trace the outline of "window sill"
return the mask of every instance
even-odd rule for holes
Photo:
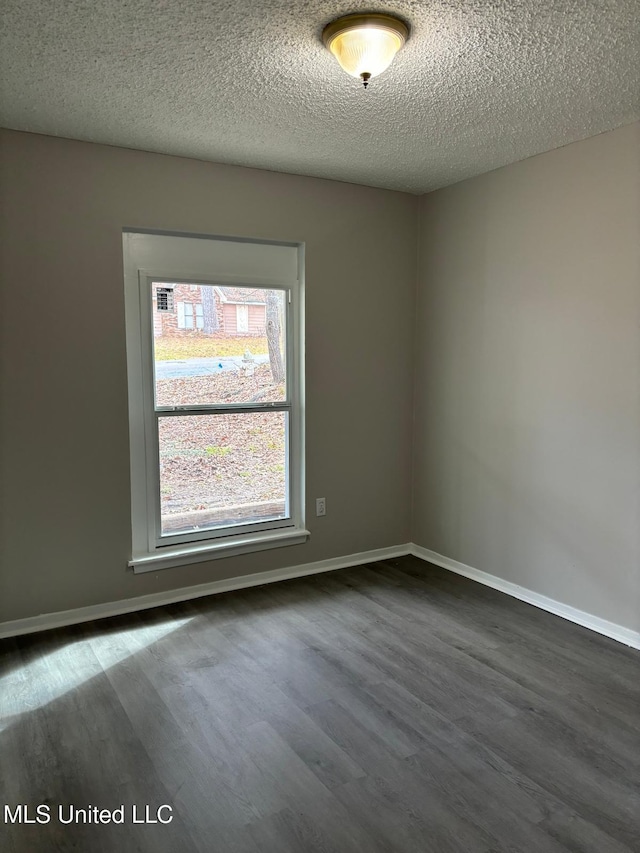
[[[247,534],[240,537],[195,544],[163,547],[156,552],[135,557],[128,562],[128,566],[136,573],[141,573],[182,566],[194,563],[255,552],[268,549],[305,543],[310,534],[307,530],[299,528],[285,530],[277,530],[267,533]]]

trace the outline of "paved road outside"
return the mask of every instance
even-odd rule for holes
[[[215,358],[195,358],[180,360],[157,361],[155,367],[155,372],[157,380],[200,376],[218,373],[222,371],[237,371],[248,363],[243,360],[243,356],[230,356]],[[253,361],[256,366],[268,362],[269,356],[265,355],[253,355]]]

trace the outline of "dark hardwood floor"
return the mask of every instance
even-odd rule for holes
[[[25,804],[32,819],[37,805],[50,805],[50,823],[13,824],[0,814],[0,849],[17,853],[53,851],[267,853],[514,853],[627,853],[640,850],[640,653],[411,556],[1,642],[0,808]],[[60,824],[58,806],[67,820],[70,808],[124,809],[125,824]],[[171,824],[132,823],[132,806],[141,820],[165,803],[174,809]]]

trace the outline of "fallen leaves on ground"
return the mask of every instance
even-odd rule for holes
[[[274,385],[270,368],[267,363],[255,368],[253,376],[244,375],[239,371],[222,371],[204,376],[186,377],[158,380],[156,384],[156,397],[157,405],[162,406],[232,403],[265,402],[276,402],[284,399],[284,383]]]
[[[257,503],[272,500],[284,500],[286,463],[285,413],[262,411],[253,413],[235,413],[159,417],[161,499],[163,515],[194,511],[207,508]],[[284,385],[273,385],[270,366],[261,364],[250,377],[229,370],[216,375],[163,380],[157,382],[158,405],[199,404],[227,402],[242,403],[250,401],[261,395],[261,401],[284,400]]]

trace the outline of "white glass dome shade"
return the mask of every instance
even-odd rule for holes
[[[345,71],[353,77],[362,79],[366,88],[369,80],[385,71],[409,36],[409,27],[402,20],[383,14],[374,14],[362,15],[354,14],[337,19],[326,26],[323,32],[323,41]]]

